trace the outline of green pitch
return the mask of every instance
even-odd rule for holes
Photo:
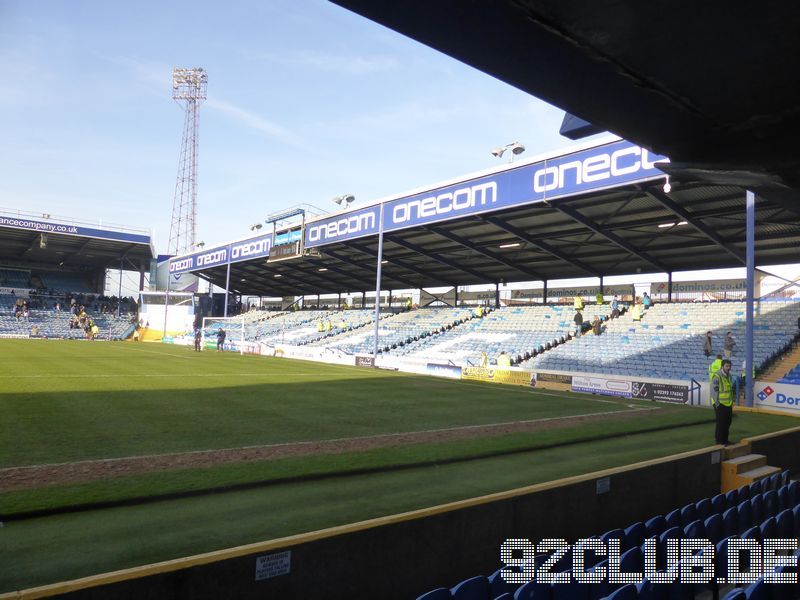
[[[712,415],[708,410],[665,405],[653,413],[651,403],[429,378],[367,369],[213,352],[195,353],[187,348],[149,344],[0,340],[0,468],[304,442],[316,442],[508,423],[585,416],[582,421],[534,431],[510,433],[485,432],[460,439],[437,438],[395,446],[203,467],[183,466],[164,471],[123,475],[102,481],[73,482],[0,492],[0,514],[7,520],[0,532],[0,565],[14,564],[14,569],[0,569],[1,592],[308,531],[424,507],[706,446],[713,441]],[[795,426],[795,419],[762,415],[738,415],[731,434],[738,437]],[[14,518],[35,509],[59,511],[89,503],[101,503],[94,510],[23,519]],[[137,505],[102,509],[103,503],[135,499]],[[193,492],[192,498],[168,499],[169,494]]]

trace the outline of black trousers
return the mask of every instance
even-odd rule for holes
[[[716,443],[721,444],[729,443],[729,431],[732,419],[732,406],[727,406],[719,404],[715,406],[715,439]]]

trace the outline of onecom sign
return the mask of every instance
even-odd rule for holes
[[[531,164],[386,202],[383,206],[383,232],[390,232],[421,225],[428,225],[466,216],[490,212],[505,208],[544,201],[650,179],[664,175],[655,164],[666,159],[624,140]],[[311,247],[373,235],[380,231],[381,207],[377,205],[352,211],[310,223],[306,227],[305,246]]]

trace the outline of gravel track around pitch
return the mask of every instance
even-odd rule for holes
[[[176,453],[91,460],[77,462],[13,467],[0,469],[0,492],[103,480],[135,474],[216,466],[221,464],[263,461],[294,457],[357,452],[389,447],[487,437],[494,437],[515,433],[567,428],[602,421],[626,419],[663,410],[658,407],[644,407],[631,406],[623,410],[598,412],[579,415],[480,425],[350,438]]]

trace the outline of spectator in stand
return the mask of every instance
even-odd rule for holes
[[[641,321],[643,310],[641,300],[635,299],[634,304],[631,311],[633,321]]]
[[[618,296],[614,295],[610,304],[611,310],[611,318],[617,318],[620,314]]]
[[[724,356],[727,360],[732,356],[736,343],[735,337],[733,335],[729,330],[726,334],[724,342]]]
[[[602,323],[599,316],[595,315],[595,316],[592,322],[592,331],[594,335],[601,335],[603,328]]]
[[[575,336],[578,337],[581,335],[583,322],[583,318],[582,314],[580,310],[576,310],[576,312],[573,319],[576,327],[576,331]]]
[[[583,310],[584,306],[584,302],[582,297],[578,296],[574,296],[574,309],[577,311]]]
[[[713,332],[709,330],[706,334],[704,341],[703,350],[706,357],[712,356],[713,352]]]
[[[501,353],[497,359],[497,366],[501,368],[507,368],[511,366],[511,359],[509,355],[505,351],[501,351]]]
[[[643,293],[642,303],[644,310],[648,310],[652,305],[652,301],[647,292]]]

